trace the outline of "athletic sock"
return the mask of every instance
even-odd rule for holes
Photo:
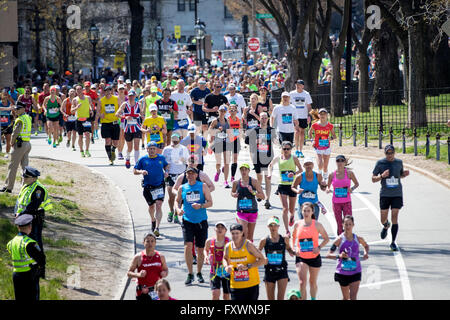
[[[231,166],[231,176],[234,177],[236,173],[237,169],[237,163],[232,163]]]
[[[392,224],[391,232],[392,236],[392,243],[394,243],[395,242],[398,231],[398,224]]]
[[[116,151],[116,147],[114,146],[112,146],[112,152],[115,152]]]
[[[135,150],[134,153],[134,157],[135,163],[137,163],[139,159],[140,155],[140,151],[139,150]]]
[[[386,229],[389,225],[389,222],[387,219],[386,223],[383,224]]]
[[[131,158],[130,154],[131,154],[128,150],[127,153],[126,160],[130,160],[130,156]]]
[[[105,148],[107,154],[109,159],[111,160],[111,145],[106,145]]]

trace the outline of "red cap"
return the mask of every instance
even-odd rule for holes
[[[91,84],[89,81],[88,82],[87,80],[84,84],[85,87],[89,86],[90,88]]]

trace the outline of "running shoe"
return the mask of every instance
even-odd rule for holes
[[[205,281],[203,278],[202,274],[201,273],[197,273],[197,279],[199,283],[204,283]]]
[[[94,145],[95,141],[94,143],[94,137],[92,135],[91,139],[91,141]]]
[[[287,231],[286,233],[286,237],[290,238],[291,234],[290,231]]]
[[[160,228],[156,228],[154,232],[155,236],[158,237],[160,236],[159,229]]]
[[[298,150],[295,152],[295,156],[299,158],[304,158],[304,156],[302,152]]]
[[[38,129],[38,131],[42,132],[43,130],[42,126],[39,126]]]
[[[398,246],[394,243],[391,243],[390,246],[391,251],[392,251],[396,252],[394,251],[399,251],[399,250]]]
[[[61,143],[63,141],[63,137],[61,136],[59,136],[58,141],[58,143]]]
[[[87,157],[91,157],[91,155],[89,151],[87,150],[85,153]]]
[[[66,146],[68,149],[70,146],[70,141],[67,141]]]
[[[169,212],[168,215],[167,220],[170,224],[173,220],[173,212]]]
[[[81,157],[85,157],[85,155],[84,151],[81,151]]]
[[[72,150],[72,151],[76,151],[76,149],[73,145]]]
[[[387,235],[389,227],[390,227],[390,223],[388,220],[388,224],[386,229],[384,226],[381,232],[381,239],[385,239]]]
[[[36,137],[38,134],[38,132],[36,130],[34,134]]]
[[[291,217],[290,215],[289,222],[289,226],[292,227],[294,225],[295,219],[294,215],[292,215]]]
[[[156,221],[152,221],[152,232],[154,232],[156,228]]]
[[[267,199],[264,205],[266,209],[270,209],[271,207],[271,205],[269,201]]]
[[[224,187],[228,189],[229,188],[231,188],[227,181],[224,182]]]
[[[109,165],[113,166],[114,164],[113,160],[110,160],[110,161]]]
[[[48,142],[49,145],[51,145],[52,141],[50,137],[47,142]]]
[[[115,151],[112,151],[111,154],[111,161],[115,161],[116,157],[116,155]]]
[[[145,147],[143,143],[141,146],[142,150],[145,150]]]
[[[193,265],[196,265],[197,263],[197,257],[195,254],[193,257]]]
[[[214,181],[217,182],[219,180],[220,172],[218,172],[215,174]]]
[[[185,285],[190,285],[194,280],[194,275],[192,274],[188,274],[187,278],[185,282]]]
[[[119,151],[118,158],[120,160],[124,160],[123,154],[120,152]]]
[[[232,175],[231,179],[231,183],[232,183],[236,180],[235,179]]]
[[[53,144],[53,148],[56,148],[58,146],[55,144]]]
[[[179,216],[175,214],[174,217],[174,223],[179,224],[180,224],[180,222],[178,217]]]
[[[9,154],[7,152],[4,156],[4,158],[8,159],[9,158]]]
[[[130,161],[128,158],[125,163],[126,168],[129,169],[131,166]]]

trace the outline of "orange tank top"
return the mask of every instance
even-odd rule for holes
[[[304,259],[312,259],[316,258],[319,254],[314,254],[313,249],[319,246],[318,241],[319,237],[319,233],[315,226],[316,220],[312,220],[312,222],[310,226],[303,225],[298,228],[296,236],[296,245],[300,252],[300,257]]]
[[[69,115],[72,115],[73,117],[73,113],[71,111],[72,104],[70,100],[70,98],[66,98],[65,102],[66,101],[67,101],[66,104],[66,108],[65,113]],[[68,121],[67,117],[64,116],[64,121]]]
[[[241,123],[240,124],[240,120],[237,116],[235,121],[230,116],[228,119],[228,120],[231,132],[230,141],[235,141],[239,136],[239,131]]]

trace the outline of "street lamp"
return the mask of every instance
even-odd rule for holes
[[[194,29],[198,46],[198,56],[200,61],[200,65],[203,66],[202,47],[202,40],[204,39],[205,35],[205,26],[204,22],[203,22],[198,19],[195,24]]]
[[[96,46],[99,40],[99,30],[93,21],[89,29],[89,40],[93,46],[93,81],[94,83],[97,77],[96,72]]]
[[[162,63],[162,59],[161,42],[163,41],[164,37],[164,30],[161,26],[159,22],[158,24],[155,28],[155,38],[158,43],[158,52],[159,72],[159,77],[161,80],[163,67]]]

